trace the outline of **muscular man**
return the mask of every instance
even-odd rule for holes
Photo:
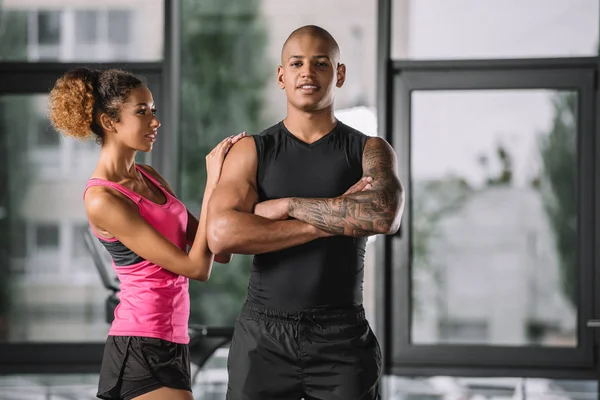
[[[255,254],[246,301],[236,324],[228,362],[229,384],[227,396],[228,400],[311,399],[343,400],[380,399],[381,352],[377,340],[365,318],[362,302],[363,271],[366,237],[377,234],[393,234],[398,230],[404,205],[403,190],[396,173],[396,156],[390,145],[382,138],[371,138],[337,121],[334,115],[334,89],[344,84],[346,67],[339,62],[339,49],[334,37],[318,26],[305,26],[293,32],[283,46],[281,64],[278,69],[278,82],[287,97],[287,115],[284,120],[258,135],[242,139],[230,152],[225,162],[221,178],[209,204],[208,241],[213,253]]]

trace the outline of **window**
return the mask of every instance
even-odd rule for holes
[[[78,223],[72,226],[72,258],[75,259],[85,258],[87,262],[91,263],[91,258],[84,241],[83,232],[89,228],[89,224],[85,223]]]
[[[2,373],[61,372],[97,372],[109,326],[106,322],[105,302],[110,293],[101,283],[98,273],[82,249],[76,249],[75,227],[86,223],[86,217],[81,196],[86,182],[94,169],[100,148],[92,143],[79,144],[72,140],[60,140],[57,147],[47,121],[47,94],[52,85],[73,64],[60,63],[81,63],[93,68],[115,67],[129,70],[146,77],[158,104],[171,104],[163,99],[161,85],[166,80],[163,74],[164,0],[149,0],[111,5],[57,1],[48,4],[44,1],[22,2],[9,0],[0,2],[0,60],[17,61],[1,65],[0,87],[0,348]],[[78,52],[76,11],[91,11],[105,16],[96,20],[96,39],[101,33],[104,43],[90,55]],[[49,393],[44,383],[14,379],[1,382],[1,395]],[[73,396],[65,386],[77,384],[77,380],[55,379],[59,388],[52,388],[53,396]],[[84,37],[89,41],[94,39],[93,21]],[[40,25],[51,33],[38,35]],[[42,386],[42,392],[29,391],[33,386]],[[163,118],[163,126],[168,127],[169,116]]]
[[[38,116],[35,120],[38,123],[32,128],[35,129],[34,138],[34,146],[38,148],[57,148],[60,144],[60,135],[49,122],[46,118],[42,118]]]
[[[121,45],[126,45],[131,43],[131,33],[132,13],[128,11],[112,11],[108,11],[108,42],[112,44]]]
[[[163,30],[156,28],[164,25],[163,0],[147,0],[142,5],[125,2],[119,5],[115,3],[111,6],[101,6],[97,4],[75,2],[73,7],[59,1],[48,10],[45,2],[30,2],[18,5],[15,1],[0,2],[0,59],[16,61],[30,61],[79,62],[100,61],[104,62],[135,61],[149,62],[162,60],[163,54]]]
[[[35,245],[38,250],[57,250],[59,246],[60,242],[60,237],[59,226],[54,224],[40,224],[35,227]]]
[[[440,343],[466,343],[484,342],[489,339],[488,325],[488,321],[468,320],[441,320],[439,323],[439,339]]]
[[[392,0],[392,59],[416,59],[420,60],[447,59],[536,58],[593,56],[598,54],[599,19],[600,5],[597,0],[530,0],[525,2],[517,0],[491,0],[487,1],[471,0]]]
[[[577,93],[540,90],[510,90],[472,91],[413,91],[412,96],[412,120],[413,252],[413,342],[464,342],[471,338],[470,343],[523,346],[535,343],[551,346],[577,346],[576,316],[577,310],[576,267],[578,207],[576,203],[577,131]],[[489,329],[489,335],[475,335],[468,329],[463,330],[465,336],[443,336],[443,332],[424,334],[431,318],[444,322],[443,328],[451,328],[446,321],[477,319],[484,322],[483,327]],[[533,323],[542,331],[535,333],[529,328]],[[422,288],[432,292],[430,298]]]
[[[53,45],[57,46],[60,42],[61,36],[60,23],[61,25],[61,13],[57,11],[41,11],[37,13],[37,42],[41,45]]]
[[[411,69],[410,63],[397,62],[396,67],[405,69],[395,77],[394,141],[399,161],[399,171],[409,199],[403,221],[403,234],[392,238],[394,301],[391,342],[388,346],[395,371],[402,371],[405,365],[486,370],[509,368],[515,374],[559,368],[591,371],[593,364],[593,332],[585,326],[592,316],[594,248],[593,189],[594,132],[593,65],[582,60],[578,66],[557,61],[553,70],[534,63],[529,69],[516,61],[477,70],[473,64]]]
[[[107,58],[112,54],[120,59],[128,59],[136,54],[136,51],[142,51],[134,47],[133,39],[131,36],[131,26],[134,21],[132,17],[133,13],[131,10],[86,10],[75,12],[76,30],[76,37],[79,38],[74,52],[80,57],[91,59]]]
[[[76,40],[78,44],[94,44],[99,41],[98,36],[98,12],[94,11],[89,11],[75,11],[75,20]]]
[[[52,165],[61,165],[65,154],[56,151],[51,154],[38,150],[58,138],[45,115],[47,95],[30,95],[0,95],[0,126],[4,127],[3,141],[6,145],[0,158],[6,167],[9,198],[5,206],[10,217],[5,236],[0,235],[4,247],[7,242],[10,258],[8,271],[0,268],[1,281],[10,282],[8,286],[0,285],[0,320],[8,318],[8,331],[0,336],[0,341],[75,342],[104,340],[108,326],[105,322],[104,303],[107,294],[88,259],[76,256],[85,250],[74,249],[76,232],[71,232],[72,226],[82,226],[87,222],[81,197],[84,185],[96,162],[99,146],[95,153],[87,152],[85,162],[79,165],[79,169],[88,175],[68,174],[62,175]],[[51,175],[41,173],[49,169],[53,170]],[[68,171],[73,168],[66,164]]]
[[[27,234],[26,225],[23,220],[15,219],[10,222],[11,239],[10,248],[10,255],[12,259],[21,259],[26,257],[28,253],[27,240]]]
[[[95,10],[93,11],[87,10],[85,11],[76,11],[75,15],[76,27],[76,33],[79,44],[88,44],[95,45],[105,43],[116,45],[131,45],[130,26],[132,22],[132,11],[126,10],[115,10],[103,11]]]
[[[30,57],[42,60],[50,60],[60,57],[61,25],[62,20],[60,12],[54,11],[40,11],[38,12],[31,12],[29,20],[29,47]]]

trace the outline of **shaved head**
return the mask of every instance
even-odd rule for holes
[[[288,104],[288,111],[295,110],[305,113],[325,110],[332,107],[334,99],[334,90],[343,86],[346,74],[346,66],[339,62],[340,53],[338,44],[331,34],[324,29],[314,25],[307,25],[297,29],[289,35],[282,48],[281,64],[278,68],[277,77],[279,87],[285,91]]]
[[[329,43],[331,47],[332,56],[335,62],[339,61],[340,52],[338,43],[328,31],[318,26],[314,25],[307,25],[299,28],[292,32],[283,44],[281,53],[282,63],[284,62],[284,54],[288,43],[295,39],[305,36],[309,36],[323,40]]]

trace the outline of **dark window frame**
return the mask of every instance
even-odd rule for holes
[[[396,259],[394,277],[395,287],[403,289],[395,291],[393,304],[397,311],[393,318],[394,338],[391,348],[395,365],[425,365],[430,364],[454,366],[466,365],[480,368],[504,366],[522,366],[530,369],[556,368],[557,364],[564,368],[593,367],[594,356],[593,332],[586,328],[586,322],[593,317],[592,302],[593,291],[592,282],[593,276],[591,268],[584,268],[594,264],[594,233],[593,214],[594,194],[593,185],[595,176],[584,173],[594,169],[594,90],[595,68],[582,61],[582,65],[548,68],[541,64],[536,68],[511,68],[509,65],[485,70],[470,69],[468,64],[461,67],[432,69],[398,69],[395,78],[396,97],[395,102],[394,135],[398,156],[401,179],[404,183],[408,200],[404,216],[404,237],[393,238],[392,251]],[[411,262],[410,258],[411,222],[411,166],[410,162],[411,108],[411,92],[425,90],[489,90],[540,89],[575,90],[579,93],[578,116],[578,206],[579,216],[578,237],[579,265],[583,267],[578,270],[579,294],[578,303],[578,327],[579,346],[575,348],[560,348],[524,346],[520,347],[500,346],[421,345],[415,346],[410,343],[411,307]]]

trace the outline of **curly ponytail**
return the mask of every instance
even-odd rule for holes
[[[130,93],[132,89],[146,85],[143,80],[127,72],[115,69],[105,70],[92,70],[85,68],[78,68],[68,72],[57,81],[49,96],[49,117],[56,130],[67,136],[82,140],[91,138],[94,133],[97,137],[98,142],[102,143],[105,133],[98,122],[100,113],[105,113],[115,120],[119,121],[119,112]]]

